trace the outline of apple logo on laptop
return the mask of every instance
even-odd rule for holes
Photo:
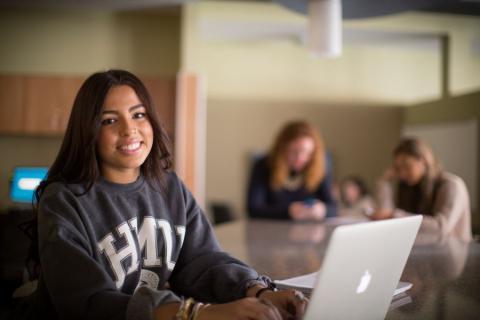
[[[356,293],[359,294],[363,293],[367,288],[369,284],[371,279],[371,275],[367,269],[361,278],[360,281],[360,282],[356,290]]]

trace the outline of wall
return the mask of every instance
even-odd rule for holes
[[[370,187],[376,179],[390,163],[391,148],[400,138],[403,111],[402,108],[392,106],[384,108],[358,105],[352,106],[334,104],[295,102],[297,103],[279,103],[252,101],[234,101],[210,100],[207,112],[207,180],[206,189],[208,202],[221,201],[229,203],[240,217],[245,215],[245,192],[247,187],[251,153],[266,152],[270,147],[273,139],[285,122],[294,119],[308,119],[322,132],[328,149],[333,157],[335,178],[340,178],[348,174],[358,174],[366,179]]]
[[[478,145],[478,125],[476,119],[461,121],[451,121],[443,123],[405,126],[403,135],[420,137],[428,142],[432,148],[435,155],[444,169],[461,177],[464,181],[470,194],[471,206],[473,210],[477,210],[478,192]]]
[[[452,121],[460,121],[475,118],[480,120],[480,91],[479,91],[454,97],[453,96],[428,102],[413,105],[405,109],[405,123],[409,125],[417,124],[438,123]]]
[[[142,75],[163,76],[175,76],[179,68],[180,11],[173,9],[131,12],[94,11],[42,10],[1,10],[0,15],[0,42],[2,46],[0,53],[0,72],[11,74],[47,74],[86,75],[96,71],[112,68],[123,68]],[[8,198],[8,181],[12,168],[17,165],[38,165],[47,166],[51,164],[61,144],[61,137],[45,138],[0,135],[0,145],[2,152],[0,159],[0,209],[10,205]]]
[[[452,94],[462,94],[480,89],[480,55],[474,44],[480,40],[476,30],[480,30],[480,18],[476,17],[420,13],[405,13],[372,19],[344,21],[345,28],[359,31],[372,30],[377,32],[374,40],[358,36],[355,41],[345,41],[343,56],[337,59],[317,59],[312,57],[299,36],[306,27],[306,17],[272,3],[231,1],[225,2],[203,1],[188,5],[183,9],[181,66],[184,70],[200,72],[209,80],[208,93],[209,98],[224,99],[241,99],[277,101],[318,101],[323,100],[348,101],[359,101],[381,104],[406,105],[436,99],[440,96],[440,50],[438,45],[431,45],[431,36],[445,34],[451,35],[451,73],[450,86]],[[388,41],[388,32],[410,35],[403,41]],[[411,34],[426,35],[428,46]]]
[[[146,75],[175,75],[178,69],[179,55],[180,16],[178,11],[138,12],[87,11],[47,10],[1,10],[0,15],[0,39],[2,46],[0,53],[0,73],[32,73],[89,74],[96,71],[111,68],[122,68]]]
[[[480,89],[480,55],[480,36],[478,32],[480,28],[480,17],[476,16],[430,13],[418,12],[409,12],[400,14],[391,15],[374,19],[356,20],[350,21],[350,26],[363,29],[373,29],[398,32],[404,32],[432,34],[446,34],[450,39],[450,55],[448,60],[450,77],[448,81],[450,94],[454,95],[462,95],[475,92]],[[408,72],[416,76],[420,73],[434,71],[423,66],[424,60],[418,60],[415,68],[409,68]],[[383,79],[385,80],[392,79],[393,74],[390,71],[396,69],[385,69],[382,71],[388,70]],[[420,98],[416,101],[411,101],[407,104],[413,104],[431,100]],[[399,68],[403,67],[400,61],[395,61],[392,56],[391,63],[396,64],[400,64]],[[409,88],[415,91],[423,89],[416,87],[420,82]],[[410,51],[415,48],[407,45],[406,49]],[[441,79],[435,78],[434,83],[440,83]],[[436,69],[440,66],[436,63],[434,69]]]

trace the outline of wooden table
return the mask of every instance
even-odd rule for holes
[[[453,238],[441,238],[434,233],[421,230],[418,236],[400,280],[413,283],[413,288],[408,291],[408,300],[395,307],[393,303],[385,319],[480,319],[480,243],[474,241],[465,243]],[[255,220],[242,220],[220,225],[214,229],[222,247],[231,254],[254,267],[258,272],[274,279],[283,279],[316,271],[320,268],[327,244],[332,231],[335,227],[341,224],[362,222],[349,219],[335,218],[322,223],[296,223],[289,221]]]

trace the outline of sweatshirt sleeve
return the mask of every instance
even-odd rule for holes
[[[149,291],[143,288],[139,289],[132,295],[124,293],[117,289],[115,283],[99,262],[94,259],[96,247],[95,243],[91,243],[80,219],[75,213],[75,200],[73,195],[62,193],[50,197],[45,194],[40,203],[38,220],[39,242],[39,248],[41,263],[41,280],[45,286],[58,319],[153,319],[153,308],[161,303],[179,301],[178,297],[170,291]]]
[[[378,209],[393,210],[395,209],[394,192],[394,187],[393,182],[386,179],[381,178],[376,182],[375,199],[375,204]]]
[[[434,205],[431,213],[423,216],[422,229],[435,232],[442,236],[458,235],[465,240],[471,240],[471,230],[462,230],[456,233],[455,231],[461,219],[470,219],[465,215],[469,215],[469,210],[465,208],[469,207],[469,197],[466,187],[463,182],[458,178],[445,180],[439,188],[438,192],[435,197]],[[396,208],[394,215],[397,217],[411,216],[412,214]]]
[[[189,296],[204,302],[222,303],[231,301],[245,297],[247,286],[253,281],[266,283],[265,278],[261,277],[250,267],[221,250],[213,231],[212,227],[188,190],[182,184],[187,214],[187,222],[185,238],[179,257],[169,281],[173,290],[185,296]]]
[[[268,169],[266,162],[266,159],[261,159],[254,164],[250,178],[247,194],[247,208],[249,216],[253,218],[282,219],[290,219],[288,211],[288,203],[277,203],[275,204],[269,203],[267,198],[270,191]]]

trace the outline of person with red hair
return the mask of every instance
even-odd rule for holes
[[[331,192],[331,179],[329,173],[323,139],[318,131],[310,123],[303,121],[294,121],[286,124],[278,135],[268,155],[260,159],[254,164],[249,183],[247,205],[249,216],[253,218],[287,219],[298,220],[322,220],[326,217],[332,217],[336,215],[336,205]]]

